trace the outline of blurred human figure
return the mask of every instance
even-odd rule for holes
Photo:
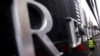
[[[90,38],[88,41],[89,51],[89,55],[87,56],[93,56],[94,54],[95,49],[96,45],[96,42],[92,39],[94,38]]]

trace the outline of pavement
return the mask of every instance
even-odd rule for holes
[[[100,56],[100,34],[99,34],[93,39],[96,41],[97,45],[94,56]]]

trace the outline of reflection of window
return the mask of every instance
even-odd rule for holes
[[[87,24],[87,18],[85,10],[83,10],[84,20],[86,26]]]
[[[87,27],[88,26],[84,26],[86,35],[88,36]]]
[[[79,32],[78,25],[75,21],[74,23],[75,27],[75,36],[76,34],[75,38],[76,36],[76,40],[78,43],[78,38],[80,37]]]
[[[94,5],[93,0],[90,0],[90,2],[93,9],[94,7]]]
[[[93,14],[94,14],[93,6],[94,7],[92,0],[86,0],[88,5],[90,8]]]

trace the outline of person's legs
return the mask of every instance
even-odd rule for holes
[[[92,55],[92,51],[90,49],[88,56],[91,56]]]
[[[95,55],[94,54],[94,51],[91,51],[91,56]]]
[[[90,48],[89,55],[87,56],[93,56],[94,54],[95,48]]]
[[[92,51],[92,55],[94,56],[95,48],[93,48]]]

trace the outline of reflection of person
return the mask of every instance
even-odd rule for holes
[[[89,51],[90,49],[89,54],[89,56],[95,55],[94,54],[96,43],[93,39],[94,38],[90,38],[88,41]]]

